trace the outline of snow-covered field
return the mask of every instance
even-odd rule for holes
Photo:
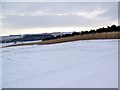
[[[43,40],[37,40],[35,41],[28,41],[20,42],[16,42],[17,45],[18,44],[29,43],[40,42]],[[4,46],[13,45],[16,43],[12,42],[9,42],[11,43],[0,43],[0,47]]]
[[[84,41],[78,41],[65,43],[50,45],[41,45],[25,46],[17,47],[3,48],[2,60],[3,70],[3,78],[2,76],[3,82],[3,88],[117,88],[118,86],[118,40],[86,40]]]

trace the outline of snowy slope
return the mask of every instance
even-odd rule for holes
[[[87,40],[83,41],[78,41],[59,44],[49,45],[38,45],[28,46],[16,47],[4,48],[3,50],[3,54],[2,56],[3,60],[2,65],[3,63],[3,88],[55,88],[105,88],[117,88],[118,86],[118,40]]]
[[[34,41],[30,41],[18,42],[16,44],[19,44],[28,43],[41,42],[43,40],[38,40]],[[0,43],[0,47],[11,45],[14,45],[15,43],[13,42],[9,42],[11,43]]]
[[[2,49],[0,49],[0,90],[2,89]]]

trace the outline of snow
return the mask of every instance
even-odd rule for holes
[[[23,46],[15,47],[3,48],[2,60],[3,70],[3,75],[2,80],[3,78],[3,83],[2,87],[5,88],[118,88],[118,40],[91,40],[77,41],[65,43],[49,45],[39,45]]]
[[[2,49],[0,49],[0,90],[2,89]]]
[[[28,41],[20,42],[16,42],[16,43],[17,44],[30,43],[41,42],[43,40],[36,40],[34,41]],[[0,43],[0,47],[4,46],[13,45],[15,44],[14,42],[9,42],[11,43]]]
[[[14,44],[15,43],[0,43],[0,49],[2,46],[6,46]]]

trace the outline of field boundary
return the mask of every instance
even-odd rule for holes
[[[38,42],[26,43],[19,44],[15,44],[6,46],[1,47],[3,48],[8,47],[20,46],[31,45],[45,45],[52,44],[61,43],[74,41],[83,40],[93,40],[97,39],[95,40],[102,39],[120,39],[120,32],[105,32],[101,33],[96,33],[92,34],[78,35],[66,37],[63,37],[55,39]]]

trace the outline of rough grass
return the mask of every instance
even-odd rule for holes
[[[21,44],[17,44],[5,46],[3,47],[9,47],[18,46],[31,45],[36,45],[34,44],[40,45],[53,44],[67,42],[81,40],[88,40],[101,39],[120,39],[120,32],[107,32],[103,33],[97,33],[93,34],[79,35],[67,37],[55,39],[43,41],[41,42],[25,43]]]

